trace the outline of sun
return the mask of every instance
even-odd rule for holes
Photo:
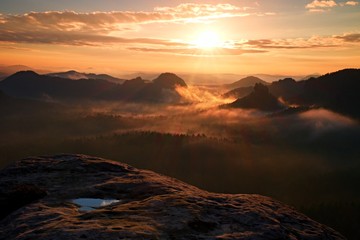
[[[220,37],[218,33],[214,31],[206,31],[198,34],[193,42],[193,45],[197,48],[207,50],[205,49],[210,49],[217,48],[222,46],[222,41],[221,43]]]

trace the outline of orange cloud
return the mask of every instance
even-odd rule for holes
[[[118,43],[135,43],[164,45],[169,46],[182,44],[159,39],[130,39],[117,37],[121,32],[133,29],[137,25],[158,22],[185,22],[197,20],[201,20],[250,15],[244,11],[248,8],[240,8],[230,4],[181,4],[175,7],[157,7],[151,12],[135,12],[125,11],[80,13],[72,11],[62,11],[32,12],[24,14],[14,15],[0,15],[0,41],[4,42],[21,43],[59,44],[70,45],[96,45]]]
[[[234,41],[234,44],[230,47],[221,47],[204,50],[194,47],[190,44],[182,46],[165,46],[160,48],[146,47],[133,47],[127,48],[130,50],[144,52],[169,53],[182,55],[203,56],[215,56],[238,55],[257,53],[264,53],[268,52],[272,49],[277,50],[304,49],[334,48],[339,48],[355,46],[360,46],[360,33],[351,33],[347,34],[330,36],[315,36],[308,38],[278,39],[258,39],[238,41]]]
[[[210,16],[214,17],[218,15],[223,16],[227,15],[234,16],[243,15],[245,11],[250,8],[246,7],[242,8],[229,4],[215,4],[217,5],[209,4],[184,3],[179,5],[175,7],[155,7],[155,11],[167,13],[177,16],[187,17],[188,16],[192,17],[197,16],[203,17]]]
[[[238,43],[236,45],[249,48],[262,49],[296,49],[317,48],[340,47],[344,47],[348,43],[356,44],[360,42],[360,34],[356,33],[349,34],[345,34],[340,36],[315,36],[308,38],[281,39],[265,39],[249,40],[244,42]]]
[[[356,1],[347,1],[345,4],[345,5],[354,6],[358,5],[360,3]]]
[[[324,11],[337,6],[343,7],[344,6],[355,6],[359,4],[359,2],[355,1],[349,1],[345,2],[337,3],[333,0],[314,0],[314,1],[306,5],[305,8],[306,8],[311,12],[324,12]]]
[[[245,12],[245,8],[241,8],[228,4],[219,4],[215,5],[207,4],[181,4],[176,7],[158,7],[152,12],[128,12],[130,11],[78,13],[73,11],[62,11],[32,12],[21,15],[0,15],[0,29],[10,29],[10,27],[15,27],[15,29],[20,29],[25,30],[29,27],[45,30],[72,31],[82,32],[95,31],[106,33],[121,30],[122,24],[128,24],[139,23],[143,24],[155,22],[174,21],[184,21],[196,18],[217,18],[235,16],[242,16],[249,15]]]
[[[314,1],[306,5],[307,10],[308,9],[325,8],[329,8],[337,6],[337,3],[335,1],[331,0],[314,0]]]
[[[253,49],[231,48],[215,48],[210,50],[206,50],[194,48],[149,48],[143,47],[139,48],[135,47],[133,48],[127,48],[130,50],[144,52],[168,53],[175,54],[183,55],[202,56],[215,56],[236,55],[241,55],[249,53],[263,53],[268,51],[262,50]]]
[[[26,31],[20,32],[20,31],[15,34],[12,32],[5,31],[0,34],[0,41],[4,42],[19,43],[58,44],[80,46],[102,46],[108,44],[116,44],[120,43],[133,44],[148,44],[152,45],[175,46],[182,46],[187,45],[180,42],[176,42],[168,40],[151,38],[124,38],[112,36],[82,33],[52,31],[40,32],[42,31]]]

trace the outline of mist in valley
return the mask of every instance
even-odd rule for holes
[[[343,225],[338,219],[347,216],[355,217],[352,212],[360,206],[360,193],[357,186],[360,181],[360,165],[359,160],[360,130],[359,121],[322,108],[316,108],[293,114],[277,114],[249,109],[225,109],[218,106],[231,102],[235,99],[225,99],[214,93],[195,86],[186,88],[178,88],[177,92],[183,97],[184,101],[178,104],[152,104],[103,101],[91,101],[72,103],[48,103],[39,107],[33,103],[26,107],[14,109],[8,108],[2,110],[7,112],[0,117],[0,130],[2,134],[0,141],[0,151],[2,155],[1,168],[19,159],[34,155],[44,155],[58,153],[78,153],[98,156],[119,161],[174,177],[209,191],[225,193],[252,193],[266,195],[295,206],[311,216],[343,232],[351,232],[357,223]],[[323,212],[330,210],[335,215],[324,217]]]

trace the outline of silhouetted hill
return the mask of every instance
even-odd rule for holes
[[[321,107],[356,118],[360,118],[360,69],[346,69],[331,73],[315,78],[314,77],[307,80],[297,81],[291,78],[287,78],[273,82],[268,86],[269,92],[277,98],[281,98],[288,103],[308,107]],[[237,88],[224,94],[225,97],[229,96],[237,98],[241,98],[250,90],[247,88]]]
[[[1,101],[8,98],[7,94],[6,96],[1,90],[0,93],[0,101]]]
[[[176,103],[181,100],[181,96],[175,90],[177,86],[185,87],[187,86],[183,79],[179,78],[177,75],[170,73],[164,73],[152,81],[145,80],[140,77],[125,81],[122,85],[118,85],[117,87],[106,93],[105,98],[110,99],[127,101],[134,102],[140,102],[163,103]]]
[[[56,77],[66,78],[74,80],[85,79],[92,79],[105,80],[111,82],[118,83],[122,83],[126,80],[118,78],[105,74],[84,73],[82,73],[72,70],[66,72],[50,73],[46,75]]]
[[[181,97],[175,90],[176,86],[186,87],[186,83],[180,78],[173,74],[168,73],[162,74],[152,82],[138,78],[126,81],[122,84],[113,83],[105,80],[93,79],[81,79],[76,81],[69,79],[44,75],[40,75],[32,71],[23,71],[13,75],[0,82],[0,88],[8,95],[20,98],[38,99],[51,101],[66,100],[115,100],[141,102],[166,102],[175,103],[179,101]]]
[[[302,93],[303,89],[303,82],[296,82],[294,79],[290,78],[286,78],[271,83],[270,85],[267,85],[269,89],[270,93],[277,97],[280,97],[286,99],[290,99],[295,97]],[[253,87],[241,87],[232,90],[222,95],[225,97],[228,97],[241,98],[251,93],[253,89]]]
[[[126,80],[123,84],[119,85],[116,86],[109,91],[105,93],[101,96],[105,99],[112,100],[129,101],[133,101],[137,100],[133,98],[141,91],[149,84],[151,84],[151,82],[147,80],[142,79],[141,77],[138,77],[130,80]]]
[[[114,84],[104,80],[97,80],[93,79],[79,80],[75,81],[68,79],[44,75],[40,75],[32,71],[25,71],[16,73],[13,75],[0,82],[0,88],[9,95],[20,98],[26,98],[48,100],[56,100],[63,99],[67,100],[78,99],[86,99],[95,98],[100,95],[100,93],[104,92],[112,88]]]
[[[277,98],[272,95],[269,91],[268,87],[265,86],[260,83],[257,83],[254,87],[254,89],[252,93],[245,97],[236,100],[235,102],[225,105],[225,107],[236,108],[256,109],[266,111],[272,111],[282,109],[283,107],[277,99]]]
[[[31,70],[33,71],[34,69],[30,67],[23,65],[12,65],[8,66],[4,65],[0,65],[0,78],[2,78],[2,79],[15,73],[21,71],[26,71]]]
[[[2,208],[0,230],[2,239],[115,239],[123,238],[128,239],[241,239],[245,240],[268,239],[300,239],[304,240],[317,239],[329,240],[334,239],[345,239],[341,234],[326,226],[315,221],[286,205],[271,198],[253,194],[222,194],[205,191],[175,179],[146,170],[137,169],[129,165],[122,163],[84,155],[62,155],[26,158],[0,171],[0,201]]]
[[[287,99],[295,97],[302,93],[303,86],[303,82],[296,82],[294,79],[290,78],[286,78],[276,81],[272,82],[271,84],[267,84],[267,85],[269,89],[270,93],[277,97],[281,97]],[[251,93],[253,89],[253,87],[240,87],[232,90],[222,95],[225,97],[228,97],[241,98]]]
[[[340,113],[358,118],[360,118],[360,69],[346,69],[324,75],[317,78],[312,78],[304,82],[304,92],[298,97],[297,102],[308,105],[314,105],[321,106]]]
[[[290,100],[296,97],[302,93],[303,91],[303,86],[305,81],[302,81],[298,82],[291,78],[286,78],[273,82],[269,87],[269,89],[270,93],[279,98],[281,97],[285,100]]]
[[[233,89],[243,87],[251,87],[255,86],[256,83],[260,83],[264,85],[268,85],[269,83],[257,77],[252,76],[248,76],[230,84],[225,84],[226,88],[231,89]]]
[[[1,81],[7,77],[8,76],[4,73],[0,72],[0,81]]]
[[[321,76],[320,74],[314,74],[306,76],[301,79],[302,81],[305,80],[309,80],[311,78],[317,78]]]
[[[181,96],[175,91],[176,87],[187,87],[185,81],[176,75],[172,73],[162,73],[155,79],[149,84],[145,84],[141,90],[136,93],[132,99],[133,101],[150,102],[155,102],[172,103],[181,101]]]
[[[185,81],[176,75],[172,73],[161,73],[157,78],[153,80],[153,84],[158,86],[162,88],[171,89],[175,89],[177,85],[178,86],[183,87],[187,87]]]
[[[229,91],[222,95],[222,97],[227,98],[240,98],[244,97],[249,94],[253,91],[253,87],[252,86],[250,87],[240,87]]]

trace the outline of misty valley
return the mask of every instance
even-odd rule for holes
[[[81,153],[116,160],[171,176],[206,190],[221,193],[251,193],[269,196],[291,205],[318,221],[334,228],[349,238],[355,239],[359,237],[360,201],[359,185],[360,181],[360,106],[360,69],[347,69],[317,77],[297,81],[289,78],[270,83],[254,77],[249,77],[228,85],[204,86],[188,85],[184,80],[174,74],[166,73],[152,80],[145,80],[140,77],[130,80],[117,79],[107,75],[92,75],[86,80],[82,74],[79,79],[74,72],[41,75],[28,71],[15,73],[0,82],[0,151],[2,168],[22,158],[40,155],[51,155],[57,153]]]
[[[108,0],[45,1],[37,0],[0,0],[0,240],[132,239],[197,240],[360,240],[360,0],[303,0],[299,1],[233,0],[220,1]]]

